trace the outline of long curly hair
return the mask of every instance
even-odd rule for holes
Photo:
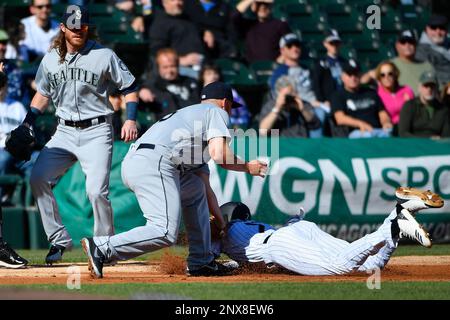
[[[60,30],[57,36],[55,37],[49,50],[56,49],[60,58],[59,60],[59,64],[60,64],[64,63],[65,57],[67,53],[67,48],[65,36],[65,33]],[[98,37],[97,32],[95,27],[91,26],[89,26],[87,40],[91,40],[98,41]]]

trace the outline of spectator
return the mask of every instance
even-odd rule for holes
[[[322,104],[318,101],[312,88],[312,84],[310,72],[307,68],[300,65],[299,61],[301,54],[301,42],[297,35],[290,33],[282,37],[279,42],[281,64],[275,69],[269,81],[272,93],[274,94],[276,83],[279,78],[283,76],[289,77],[291,82],[295,85],[296,92],[303,101],[314,107],[314,111],[322,124],[325,122],[327,111],[327,105],[322,108]],[[321,137],[323,135],[322,126],[315,130],[310,132],[310,137],[315,138]]]
[[[237,10],[233,11],[232,18],[233,22],[236,28],[245,40],[245,52],[247,61],[250,63],[260,60],[276,60],[278,56],[279,52],[278,44],[281,37],[290,32],[289,26],[286,22],[272,18],[272,7],[274,0],[243,0],[237,4]],[[248,19],[243,16],[249,6],[256,15],[257,19]]]
[[[408,86],[401,86],[399,83],[399,78],[400,72],[393,62],[385,61],[378,65],[375,72],[378,83],[378,87],[377,91],[378,95],[382,101],[394,127],[394,132],[397,132],[397,125],[399,121],[400,112],[405,102],[414,98],[414,91]]]
[[[28,47],[31,61],[34,58],[43,56],[49,50],[52,40],[57,34],[59,31],[59,23],[56,21],[50,18],[51,10],[52,6],[50,0],[31,0],[30,11],[32,15],[21,20],[25,28],[25,37],[23,44]]]
[[[159,10],[155,12],[154,20],[151,26],[149,35],[151,52],[156,53],[159,49],[166,48],[173,48],[179,54],[180,74],[197,78],[204,58],[205,53],[203,41],[195,24],[189,20],[183,13],[184,0],[163,0],[162,3],[164,10]]]
[[[447,38],[448,18],[441,15],[432,15],[424,31],[421,36],[417,50],[416,57],[419,59],[428,61],[434,66],[439,87],[443,87],[446,83],[450,81],[450,42]]]
[[[221,0],[185,0],[185,12],[191,21],[195,23],[202,36],[207,49],[209,59],[222,58],[229,58],[237,56],[237,50],[235,45],[236,39],[235,32],[231,22],[231,11],[228,4]]]
[[[392,130],[392,124],[386,111],[381,101],[376,92],[368,88],[361,87],[360,80],[360,66],[352,59],[343,65],[343,71],[341,76],[343,83],[343,88],[333,94],[331,101],[331,108],[337,125],[342,126],[348,126],[350,131],[348,138],[389,137]]]
[[[280,136],[293,137],[308,137],[311,130],[315,130],[321,126],[320,121],[315,114],[312,106],[307,102],[303,101],[297,93],[295,85],[290,78],[286,76],[282,76],[277,81],[275,87],[275,98],[271,98],[263,107],[259,116],[260,122],[259,128],[261,136],[269,135],[271,129],[278,129]]]
[[[230,121],[231,125],[235,128],[240,128],[245,129],[249,127],[250,121],[250,114],[244,99],[240,96],[236,90],[232,88],[233,100],[241,104],[241,107],[237,108],[232,108],[231,112]],[[218,81],[222,81],[221,76],[220,70],[218,66],[211,64],[205,64],[202,69],[200,76],[200,86],[203,87],[213,82]]]
[[[3,71],[3,65],[0,64],[0,176],[9,173],[20,173],[28,179],[30,176],[32,167],[37,157],[38,153],[37,151],[33,152],[31,160],[26,162],[15,160],[5,148],[6,135],[21,124],[27,113],[26,109],[20,102],[7,98],[7,77]],[[1,200],[4,202],[6,194],[4,194],[5,190],[0,189]]]
[[[399,137],[423,137],[438,138],[450,136],[449,127],[449,109],[439,102],[438,97],[437,79],[435,74],[431,72],[424,72],[420,78],[419,95],[418,97],[405,103],[400,113],[399,132]]]
[[[4,30],[0,29],[0,60],[3,64],[3,68],[8,78],[7,85],[7,99],[19,101],[23,103],[28,102],[27,98],[27,88],[24,81],[24,76],[22,70],[18,66],[14,60],[10,59],[6,59],[6,54],[8,46],[9,36]]]
[[[395,44],[396,49],[398,56],[391,60],[400,71],[399,83],[406,85],[413,89],[415,95],[418,95],[419,81],[420,76],[423,72],[428,71],[434,72],[433,66],[427,61],[420,61],[416,59],[417,38],[415,30],[403,30],[399,35]]]
[[[323,42],[323,45],[326,49],[326,56],[318,61],[314,66],[312,74],[312,79],[313,89],[318,101],[322,103],[329,108],[330,106],[330,100],[333,93],[342,87],[341,72],[342,74],[342,66],[346,60],[339,55],[339,53],[342,42],[338,32],[334,29],[331,29],[326,36]]]
[[[25,27],[21,22],[17,21],[12,21],[9,25],[7,29],[6,40],[8,40],[7,49],[5,54],[5,58],[8,59],[17,60],[21,62],[28,62],[29,60],[28,54],[28,50],[27,46],[22,43],[25,38]],[[2,39],[6,37],[2,35],[0,38]]]
[[[132,29],[136,32],[143,33],[148,30],[148,26],[146,24],[143,13],[138,13],[137,10],[136,0],[115,0],[115,6],[120,10],[130,17]],[[151,4],[151,0],[141,0],[142,6],[147,6]]]
[[[157,70],[158,74],[143,84],[139,92],[139,96],[142,102],[151,104],[151,110],[155,115],[155,119],[158,120],[170,113],[189,105],[200,102],[198,83],[193,79],[179,74],[178,56],[176,50],[168,48],[158,50],[156,57]]]

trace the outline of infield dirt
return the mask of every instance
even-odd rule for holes
[[[50,267],[39,265],[35,265],[22,269],[0,269],[0,284],[7,285],[54,284],[63,284],[67,283],[68,273],[71,266],[78,266],[81,273],[81,280],[85,283],[160,283],[219,282],[235,283],[254,282],[330,282],[349,281],[362,282],[367,280],[368,274],[358,273],[342,276],[304,276],[279,272],[271,270],[264,272],[257,270],[248,270],[237,275],[222,277],[188,277],[184,275],[180,266],[176,267],[174,262],[173,268],[165,269],[168,261],[135,262],[131,261],[120,263],[114,266],[104,268],[104,279],[91,279],[87,267],[87,263],[66,264],[62,263]],[[393,257],[381,274],[383,281],[424,281],[428,282],[439,281],[450,281],[450,256],[406,256],[406,257]]]

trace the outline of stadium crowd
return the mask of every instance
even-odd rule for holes
[[[237,61],[247,67],[260,63],[272,66],[268,74],[265,89],[258,92],[262,97],[258,106],[250,108],[238,86],[232,92],[243,106],[233,111],[230,124],[236,128],[280,129],[280,136],[310,138],[333,137],[365,138],[370,137],[409,137],[442,138],[450,136],[450,42],[448,35],[448,17],[438,14],[431,14],[424,30],[404,29],[390,39],[398,56],[382,61],[372,70],[363,67],[358,58],[344,55],[341,51],[344,40],[338,27],[324,30],[321,40],[324,54],[313,61],[305,61],[305,53],[309,50],[308,45],[288,22],[274,17],[274,3],[283,0],[248,0],[236,1],[214,0],[103,0],[130,17],[130,27],[148,43],[149,56],[146,69],[140,78],[139,91],[141,119],[151,119],[149,123],[141,125],[141,134],[153,122],[172,112],[199,101],[199,93],[204,85],[225,77],[229,71],[217,62],[226,60]],[[96,0],[30,0],[29,15],[18,21],[5,17],[0,30],[0,58],[4,72],[0,77],[0,172],[7,173],[19,169],[26,173],[28,167],[15,163],[3,149],[6,134],[22,121],[36,87],[33,79],[39,63],[59,31],[59,17],[52,12],[52,6],[59,4],[87,5],[103,1]],[[110,101],[116,111],[115,123],[119,129],[125,102],[118,93],[111,93]],[[43,141],[49,137],[48,131],[54,129],[51,122],[43,125]]]

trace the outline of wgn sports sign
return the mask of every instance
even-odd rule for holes
[[[260,155],[270,159],[271,174],[265,178],[251,177],[248,174],[224,170],[210,163],[211,183],[220,203],[232,200],[241,200],[250,207],[255,219],[274,224],[282,224],[291,216],[296,214],[301,206],[307,211],[306,220],[317,222],[324,230],[350,241],[376,229],[395,205],[394,190],[400,186],[408,186],[429,189],[440,194],[446,202],[442,209],[423,211],[416,217],[430,231],[434,242],[450,242],[450,140],[410,139],[361,139],[357,140],[341,139],[294,139],[280,138],[278,150],[270,155]]]

